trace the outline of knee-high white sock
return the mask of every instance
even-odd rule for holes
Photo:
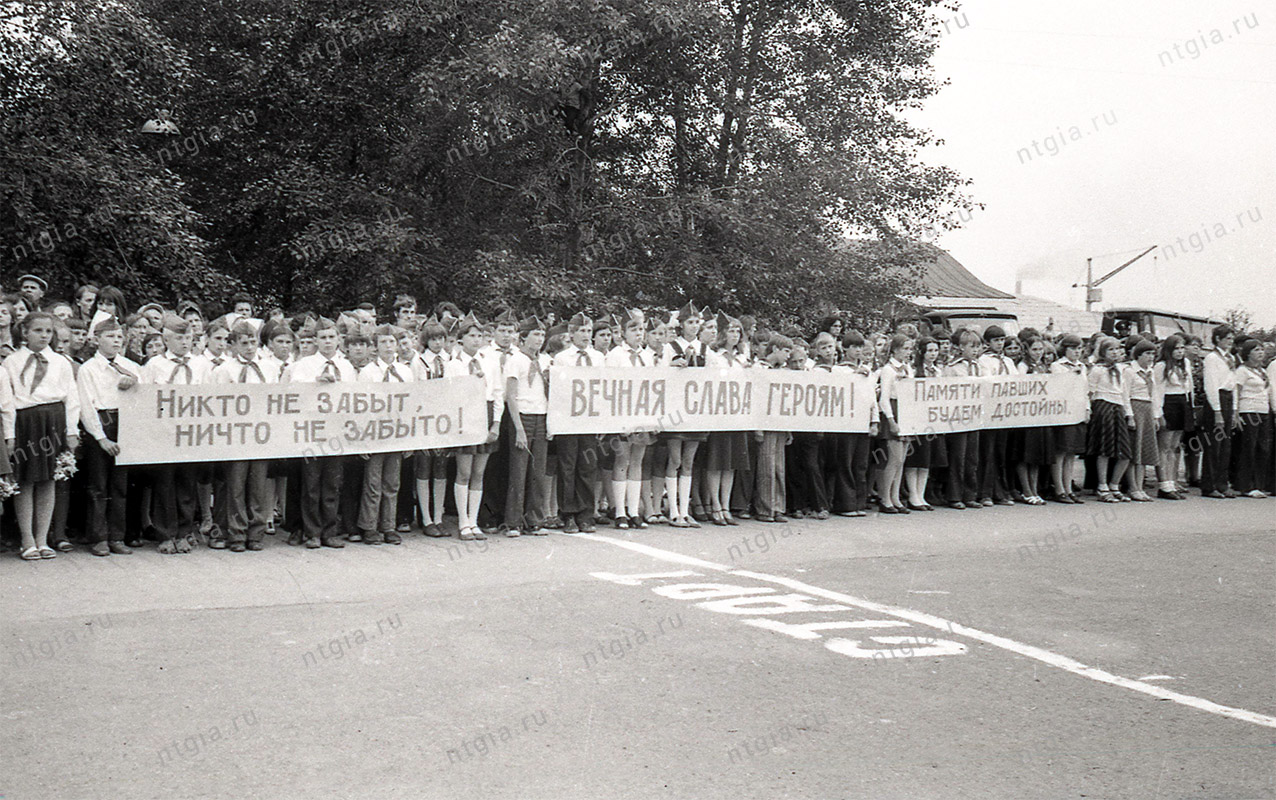
[[[678,476],[666,476],[665,481],[665,489],[668,508],[668,515],[671,521],[677,519],[681,516],[678,505]]]
[[[470,517],[470,525],[473,527],[478,527],[478,516],[481,505],[483,491],[480,487],[479,489],[470,489],[468,493],[468,510]]]
[[[436,478],[432,480],[433,488],[433,496],[432,500],[433,508],[433,522],[440,525],[443,523],[445,506],[447,483],[446,478]]]
[[[434,523],[430,507],[430,481],[418,479],[416,482],[417,497],[423,525],[429,525]]]
[[[627,515],[632,518],[641,519],[641,512],[640,505],[643,481],[637,479],[625,481],[625,506],[627,510]]]
[[[612,513],[614,517],[619,518],[623,517],[627,515],[626,506],[626,485],[622,475],[620,480],[613,479],[608,482],[608,487],[610,492]]]
[[[456,503],[458,516],[458,528],[463,529],[470,526],[469,518],[468,505],[469,490],[468,485],[457,482],[453,484],[454,498]]]
[[[677,480],[677,486],[678,490],[677,499],[680,517],[690,517],[690,509],[692,482],[692,475],[680,475]]]

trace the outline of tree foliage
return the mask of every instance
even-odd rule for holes
[[[21,18],[28,34],[4,36],[3,65],[25,65],[2,124],[5,193],[18,212],[0,226],[5,268],[123,283],[136,291],[213,296],[236,284],[288,307],[339,307],[408,290],[425,301],[447,298],[485,310],[505,301],[532,308],[603,307],[628,301],[674,308],[687,300],[794,321],[837,306],[866,315],[912,284],[919,252],[911,238],[968,203],[960,177],[917,158],[930,136],[901,117],[938,89],[928,63],[936,41],[937,0],[710,0],[536,0],[508,5],[472,0],[137,0],[121,5],[56,0]],[[11,260],[12,244],[101,207],[110,199],[121,211],[69,243]],[[171,108],[183,135],[160,141],[133,132],[159,108]],[[869,239],[872,247],[845,247],[847,239]]]

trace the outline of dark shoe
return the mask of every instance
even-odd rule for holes
[[[125,541],[126,545],[133,548],[141,548],[144,544],[142,540],[137,538],[127,539]]]
[[[1184,500],[1183,496],[1175,491],[1160,489],[1157,493],[1157,499],[1174,500]]]
[[[296,531],[289,534],[287,541],[287,544],[293,546],[300,546],[304,540],[303,534],[299,531]]]
[[[933,506],[928,503],[922,505],[922,510],[927,512],[931,512],[937,510]]]
[[[245,552],[246,548],[246,544],[242,542],[234,542],[230,544],[228,549],[232,552],[240,553]]]
[[[446,538],[450,535],[442,528],[442,526],[436,523],[431,523],[433,524],[427,525],[424,532],[426,536],[433,538]]]
[[[578,524],[578,532],[583,533],[592,533],[596,532],[596,527],[592,521],[583,521]]]
[[[562,530],[566,534],[575,534],[581,532],[574,518],[569,518],[564,521]]]
[[[92,555],[99,556],[107,556],[112,554],[107,542],[98,542],[93,544],[89,551]]]
[[[112,541],[107,544],[109,550],[112,554],[125,555],[130,554],[134,551],[121,541]]]
[[[223,539],[215,539],[210,541],[209,546],[212,549],[216,549],[221,550],[227,548],[227,542]]]
[[[401,534],[403,533],[407,533],[411,531],[411,525],[408,523],[400,523],[396,528],[396,532]]]
[[[825,520],[829,519],[830,515],[829,511],[822,509],[814,514],[814,517],[819,520]]]
[[[649,526],[647,522],[640,517],[632,517],[629,521],[630,527],[633,529],[647,529]]]
[[[362,541],[367,544],[372,545],[379,545],[384,544],[384,536],[379,533],[367,533],[362,535]]]
[[[964,510],[967,508],[966,504],[961,501],[954,501],[949,503],[949,507],[956,510]]]
[[[762,515],[758,515],[753,518],[756,521],[764,523],[774,523],[777,521],[774,516]]]
[[[1083,500],[1075,494],[1070,493],[1068,496],[1073,504],[1085,504],[1085,501]]]
[[[322,546],[337,549],[343,548],[345,544],[341,539],[334,537],[320,539]]]
[[[907,510],[912,511],[917,511],[919,512],[927,510],[925,505],[919,505],[908,502],[907,505]]]
[[[308,549],[317,549],[321,547],[321,540],[317,537],[311,537],[304,540],[304,546]]]
[[[1225,497],[1230,499],[1237,498],[1241,496],[1240,492],[1232,488],[1229,488],[1223,493]]]
[[[65,539],[61,539],[50,543],[53,548],[60,552],[70,552],[75,549],[73,544],[69,541]]]
[[[902,509],[899,509],[892,505],[886,504],[882,504],[879,509],[879,513],[884,514],[897,514],[901,513]]]
[[[733,512],[734,516],[739,519],[743,520],[747,520],[752,519],[752,515],[747,511],[741,511],[739,512]]]
[[[398,532],[395,532],[388,532],[383,535],[384,543],[391,545],[402,545],[402,538]]]
[[[1207,498],[1218,499],[1227,499],[1224,494],[1216,490],[1211,491],[1202,495],[1202,496]]]
[[[264,546],[263,542],[259,541],[249,541],[246,546],[248,551],[260,551],[264,550]]]
[[[790,518],[784,514],[778,512],[775,516],[774,521],[778,523],[786,523],[790,522]]]
[[[354,543],[359,543],[364,541],[364,535],[356,532],[347,535],[347,541]]]
[[[1002,506],[1014,506],[1016,502],[1008,498],[1002,498],[995,501],[995,505]]]
[[[895,506],[897,513],[906,515],[911,513],[910,509],[906,507],[900,506]]]

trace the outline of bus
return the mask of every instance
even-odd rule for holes
[[[971,328],[982,335],[985,329],[993,325],[1001,327],[1007,336],[1016,336],[1020,330],[1019,320],[1015,313],[979,308],[953,309],[936,309],[923,312],[920,317],[931,324],[933,330],[944,331],[945,335],[950,335],[953,331],[963,328]]]
[[[1211,330],[1224,321],[1206,317],[1162,310],[1141,308],[1116,308],[1103,311],[1102,330],[1106,334],[1122,338],[1134,333],[1146,336],[1150,335],[1161,341],[1173,333],[1199,336],[1204,341],[1209,343]]]

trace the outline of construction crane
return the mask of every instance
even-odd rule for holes
[[[1153,251],[1157,246],[1153,245],[1096,280],[1093,279],[1092,264],[1093,258],[1087,258],[1086,277],[1085,286],[1086,290],[1085,305],[1086,311],[1091,311],[1093,304],[1102,300],[1102,291],[1097,287]]]

